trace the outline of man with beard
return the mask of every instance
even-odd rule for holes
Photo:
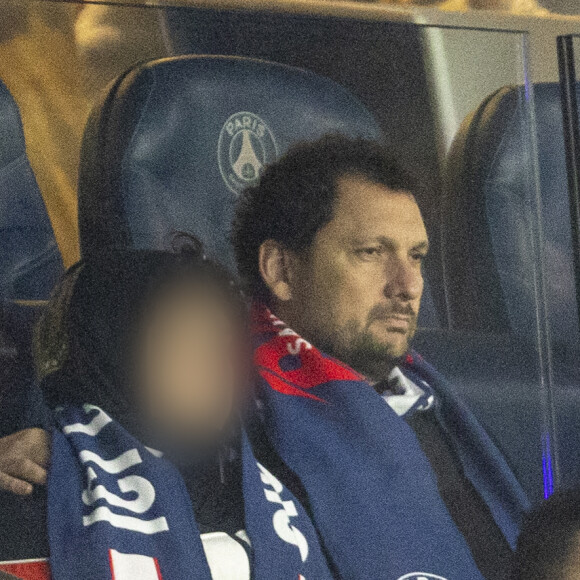
[[[331,391],[311,388],[323,382],[320,367],[328,362],[324,355],[318,366],[308,358],[315,347],[362,374],[380,396],[369,403],[377,408],[384,402],[411,427],[436,476],[438,490],[457,528],[462,533],[481,572],[488,578],[504,578],[507,572],[521,517],[528,502],[503,458],[470,412],[451,393],[442,377],[409,348],[415,333],[424,284],[422,268],[429,246],[427,232],[414,193],[417,184],[377,143],[330,135],[315,143],[298,145],[265,171],[256,187],[247,189],[240,199],[233,227],[233,239],[239,271],[258,307],[258,345],[267,327],[263,312],[283,334],[296,340],[282,348],[279,364],[270,363],[275,352],[257,346],[255,360],[266,385],[266,412],[271,434],[281,433],[276,450],[306,484],[311,466],[302,461],[301,448],[294,455],[286,433],[293,423],[303,439],[308,437],[307,427],[296,424],[300,417],[293,416],[287,424],[282,423],[273,391],[305,397],[319,396],[337,406]],[[348,433],[367,427],[372,408],[362,409]],[[293,369],[300,366],[318,378],[311,383]],[[328,455],[317,457],[331,480],[338,475],[328,473]],[[360,453],[377,441],[368,441],[362,443]],[[299,351],[302,359],[291,361],[289,355]],[[387,410],[384,425],[375,425],[375,429],[387,429]],[[338,420],[347,425],[348,419],[344,413]],[[361,485],[369,473],[362,473]],[[359,399],[367,396],[361,388]],[[350,398],[353,407],[360,401]]]

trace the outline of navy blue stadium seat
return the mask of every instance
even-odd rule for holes
[[[443,222],[444,252],[447,279],[446,283],[452,328],[468,330],[510,332],[533,339],[536,333],[534,274],[536,266],[531,248],[534,242],[529,236],[529,215],[535,211],[530,203],[535,189],[533,166],[534,147],[530,138],[529,111],[524,87],[505,87],[490,96],[464,121],[451,149],[446,173],[447,183]],[[539,84],[534,87],[535,113],[542,206],[547,295],[550,302],[549,314],[553,337],[569,346],[571,359],[577,359],[580,349],[574,282],[566,170],[559,88],[558,84]]]
[[[534,284],[538,262],[532,249],[539,242],[530,235],[530,223],[534,212],[535,178],[533,157],[536,153],[531,131],[529,102],[525,87],[503,87],[491,95],[464,121],[456,136],[448,158],[445,174],[446,185],[442,216],[443,255],[445,282],[451,332],[438,341],[422,339],[422,351],[462,388],[462,393],[498,442],[524,481],[530,485],[542,477],[541,466],[548,458],[533,452],[533,446],[541,448],[542,427],[537,320],[537,296]],[[543,261],[550,333],[552,370],[551,381],[544,383],[555,405],[562,481],[565,485],[580,484],[580,342],[573,270],[570,219],[559,85],[555,84],[534,85],[535,121],[543,222]]]
[[[529,217],[535,210],[531,201],[535,188],[533,165],[534,148],[530,138],[529,111],[526,106],[526,93],[524,87],[505,87],[490,96],[464,121],[451,150],[446,172],[447,184],[443,216],[444,260],[446,268],[446,288],[452,328],[458,330],[513,333],[521,339],[535,343],[537,338],[535,272],[538,266],[531,247],[538,242],[531,239]],[[545,290],[556,378],[579,382],[580,338],[573,267],[572,243],[565,155],[559,85],[546,83],[534,86],[535,117],[543,234],[542,246]]]
[[[371,114],[349,93],[336,83],[304,70],[259,60],[242,58],[185,56],[159,60],[138,65],[119,78],[109,89],[103,100],[94,108],[88,123],[82,148],[79,187],[79,218],[81,251],[84,256],[111,246],[124,246],[152,248],[166,247],[175,231],[193,232],[203,240],[210,254],[233,266],[233,258],[228,239],[231,220],[237,197],[243,188],[256,182],[262,168],[280,156],[296,141],[315,139],[329,132],[381,140],[381,131]]]
[[[50,222],[35,178],[27,158],[23,131],[19,112],[17,106],[5,85],[0,80],[0,300],[40,300],[47,299],[63,268],[61,259]]]
[[[4,84],[0,80],[0,407],[11,412],[4,412],[0,418],[0,436],[10,433],[26,423],[30,386],[34,379],[31,348],[32,338],[32,329],[42,307],[63,270],[63,265],[50,222],[35,178],[27,158],[23,131],[18,107]]]

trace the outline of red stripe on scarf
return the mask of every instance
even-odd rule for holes
[[[334,358],[325,356],[317,349],[293,331],[261,304],[255,304],[252,313],[252,331],[255,336],[268,335],[268,340],[254,350],[254,362],[260,374],[273,389],[284,394],[309,398],[322,401],[319,397],[307,392],[307,390],[332,381],[362,381],[364,377]],[[281,364],[281,360],[294,359],[291,370],[285,370]]]
[[[50,580],[51,577],[48,559],[41,559],[39,560],[34,560],[0,563],[0,570],[8,573],[22,580]]]

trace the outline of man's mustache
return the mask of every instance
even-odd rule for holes
[[[368,316],[369,323],[376,320],[386,320],[394,316],[408,316],[412,321],[416,320],[418,314],[411,304],[394,303],[390,305],[377,305],[372,308]]]

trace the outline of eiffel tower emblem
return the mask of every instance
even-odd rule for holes
[[[241,131],[242,135],[242,146],[238,158],[232,165],[232,169],[239,178],[245,181],[251,181],[257,178],[263,166],[262,162],[259,160],[253,147],[249,130],[245,129]]]
[[[217,159],[220,173],[225,184],[234,194],[238,195],[248,186],[256,183],[265,166],[275,161],[278,157],[279,152],[273,133],[265,122],[255,114],[247,111],[241,111],[230,116],[223,125],[218,138]]]

